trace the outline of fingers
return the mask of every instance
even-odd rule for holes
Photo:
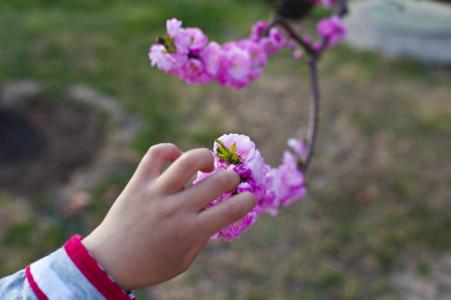
[[[182,153],[180,149],[176,146],[172,144],[167,143],[163,143],[151,147],[141,161],[136,171],[134,176],[136,180],[143,180],[147,181],[156,177],[159,176],[165,163],[175,161]]]
[[[157,180],[156,184],[161,192],[165,194],[178,192],[184,188],[186,184],[194,175],[197,171],[209,172],[213,171],[214,165],[214,158],[212,153],[207,149],[195,149],[185,153],[172,164]]]
[[[218,205],[205,210],[198,214],[199,219],[200,227],[206,229],[208,234],[211,235],[241,219],[255,206],[256,202],[255,197],[250,192],[246,192],[237,195],[228,200],[225,201]]]
[[[203,208],[213,200],[223,194],[235,190],[240,182],[240,178],[235,172],[231,171],[222,171],[214,174],[210,176],[196,185],[178,194],[177,198],[181,199],[190,207],[194,208],[195,210],[199,210]]]

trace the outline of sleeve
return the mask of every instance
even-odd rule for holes
[[[81,243],[82,236],[76,235],[67,241],[63,247],[46,257],[29,265],[26,269],[8,277],[0,279],[0,299],[29,300],[75,300],[79,299],[90,300],[135,300],[135,296],[130,292],[124,291],[106,272],[95,259]]]
[[[38,300],[30,286],[27,281],[25,272],[26,271],[22,270],[13,275],[0,279],[0,299],[12,299],[16,300],[20,299],[27,300]]]

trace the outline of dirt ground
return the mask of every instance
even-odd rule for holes
[[[37,100],[18,107],[2,110],[3,115],[1,136],[5,139],[2,146],[2,160],[0,166],[0,192],[21,196],[30,196],[35,197],[63,184],[78,169],[89,164],[92,160],[96,151],[102,145],[103,135],[103,124],[96,112],[77,109],[63,102],[49,101],[42,99]]]
[[[277,218],[265,216],[237,242],[226,245],[220,242],[212,243],[189,272],[168,283],[149,290],[149,294],[156,299],[407,299],[449,299],[451,282],[443,281],[451,275],[451,270],[444,271],[438,257],[446,258],[451,248],[451,99],[450,74],[447,69],[425,68],[418,71],[417,77],[398,72],[399,64],[390,60],[380,59],[372,65],[348,61],[336,68],[334,57],[325,59],[321,71],[322,101],[322,118],[318,151],[308,175],[310,193],[309,197],[289,208],[282,210]],[[252,137],[270,163],[279,163],[287,139],[292,136],[304,136],[307,119],[309,86],[306,75],[282,59],[252,87],[238,92],[215,87],[207,91],[194,90],[188,99],[198,104],[187,110],[188,120],[202,112],[202,116],[187,124],[192,134],[215,131],[244,133]]]

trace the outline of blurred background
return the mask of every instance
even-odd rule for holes
[[[271,164],[279,163],[288,137],[305,135],[308,114],[309,83],[305,63],[293,61],[290,52],[273,57],[265,74],[248,89],[233,91],[215,85],[191,87],[150,67],[147,57],[148,47],[164,29],[164,20],[176,16],[186,25],[200,27],[214,40],[222,42],[247,36],[253,22],[273,17],[273,9],[267,2],[254,0],[76,0],[0,0],[0,277],[14,272],[57,248],[73,233],[87,234],[100,222],[149,146],[161,142],[174,142],[184,149],[212,146],[213,139],[225,132],[237,132],[251,136]],[[320,65],[323,110],[318,150],[308,177],[309,197],[281,211],[278,217],[264,216],[240,239],[230,244],[212,241],[188,272],[167,283],[137,292],[138,299],[240,299],[451,299],[451,64],[447,61],[451,29],[448,1],[415,1],[421,8],[402,7],[403,1],[390,1],[381,6],[373,1],[353,1],[351,5],[349,42],[327,51]],[[362,22],[372,21],[371,34],[362,33]],[[314,12],[315,19],[327,16],[327,11],[319,9]],[[440,5],[437,10],[421,7],[425,2]],[[374,5],[369,11],[361,6],[365,4]]]

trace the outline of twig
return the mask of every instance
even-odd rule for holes
[[[318,57],[314,56],[310,58],[308,65],[311,84],[311,95],[309,116],[309,120],[307,136],[307,151],[306,156],[302,162],[300,167],[303,172],[306,172],[310,164],[315,151],[316,144],[319,126],[320,114],[320,94],[318,73],[317,66],[318,61]]]
[[[307,43],[302,37],[302,36],[297,33],[288,22],[288,21],[281,17],[277,17],[272,23],[272,26],[268,27],[270,28],[278,25],[282,27],[289,33],[290,37],[294,40],[310,55],[315,55],[315,51],[310,44]]]
[[[306,155],[299,163],[299,169],[305,173],[310,165],[315,152],[315,151],[319,128],[320,114],[320,93],[318,71],[318,63],[323,53],[327,48],[328,44],[328,38],[323,38],[318,49],[313,48],[310,44],[305,41],[301,34],[297,33],[290,24],[289,22],[282,17],[278,16],[274,20],[268,29],[268,33],[273,26],[281,26],[288,32],[292,39],[296,41],[300,47],[302,47],[309,56],[308,66],[311,85],[311,95],[309,115],[309,120],[307,136],[307,151]],[[342,18],[348,14],[348,9],[347,0],[339,0],[339,1],[335,15]]]
[[[348,1],[346,0],[340,0],[339,3],[338,8],[336,14],[338,17],[342,18],[346,16],[349,12],[348,5]]]

